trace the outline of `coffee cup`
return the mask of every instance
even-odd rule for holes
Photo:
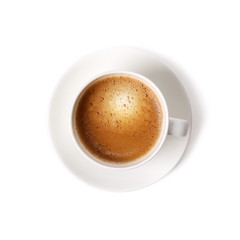
[[[78,149],[87,160],[99,166],[120,170],[132,169],[140,166],[150,161],[161,149],[168,134],[177,137],[182,137],[186,136],[188,129],[188,122],[187,120],[170,117],[166,101],[160,90],[151,80],[140,74],[126,71],[113,71],[100,74],[89,80],[86,85],[81,88],[79,93],[76,97],[72,108],[70,120],[70,125],[72,132],[72,137],[75,144]]]

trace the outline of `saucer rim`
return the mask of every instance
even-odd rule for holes
[[[77,66],[82,62],[84,62],[85,58],[93,57],[97,54],[107,50],[112,50],[119,49],[143,51],[151,55],[158,57],[159,61],[167,69],[175,76],[179,83],[188,101],[189,114],[188,118],[189,124],[189,128],[187,136],[186,135],[187,140],[183,150],[177,161],[163,174],[159,178],[152,182],[147,184],[136,187],[126,188],[119,189],[119,188],[115,189],[107,187],[103,187],[101,184],[99,185],[85,180],[79,176],[74,172],[67,166],[60,153],[57,149],[57,147],[54,141],[51,130],[51,120],[49,117],[49,122],[50,134],[54,148],[57,154],[63,163],[71,173],[81,180],[81,182],[85,184],[93,187],[99,190],[100,189],[111,192],[126,192],[138,190],[150,186],[163,178],[174,169],[181,159],[185,152],[189,143],[191,134],[192,126],[192,116],[191,105],[186,91],[179,78],[173,69],[168,66],[165,62],[163,62],[159,55],[147,50],[134,47],[125,47],[119,46],[121,47],[114,47],[102,49],[91,53],[86,55],[82,57],[70,66],[64,73],[60,79],[55,87],[54,92],[52,96],[49,110],[51,111],[52,107],[52,101],[53,97],[57,91],[60,84],[66,77]],[[123,172],[127,171],[131,171],[131,169],[122,169]],[[137,166],[140,168],[144,167],[144,163],[143,165]],[[116,171],[114,168],[108,170],[112,171]],[[151,81],[155,84],[154,80],[149,80]],[[165,104],[168,105],[167,99]],[[84,161],[86,160],[83,154]],[[122,70],[126,72],[129,70]],[[153,158],[157,157],[155,155]],[[169,116],[170,118],[170,113]],[[168,136],[171,137],[173,136]]]

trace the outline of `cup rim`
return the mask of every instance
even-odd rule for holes
[[[152,81],[148,78],[138,73],[133,72],[129,71],[121,71],[115,70],[117,71],[107,71],[96,75],[90,78],[84,86],[82,86],[76,97],[74,99],[70,113],[71,113],[70,118],[70,125],[72,136],[73,141],[78,150],[82,153],[83,156],[91,162],[97,165],[108,169],[117,170],[127,170],[131,169],[136,168],[145,164],[149,161],[158,153],[162,146],[165,141],[167,134],[169,126],[169,116],[168,107],[165,98],[157,85]],[[150,85],[150,86],[154,92],[158,94],[158,99],[160,95],[160,101],[162,109],[163,107],[164,113],[164,121],[163,132],[159,138],[161,138],[159,143],[157,143],[158,145],[154,151],[149,151],[151,152],[149,156],[145,159],[141,161],[137,162],[137,160],[136,159],[136,164],[133,164],[129,166],[120,166],[122,165],[117,166],[104,164],[104,161],[100,160],[96,160],[92,159],[94,158],[98,159],[85,148],[84,150],[80,146],[76,138],[77,138],[74,128],[74,118],[75,108],[80,96],[87,87],[96,80],[103,77],[110,75],[114,75],[117,74],[122,74],[129,75],[141,80],[142,79],[144,83]],[[93,158],[89,157],[90,154]],[[79,142],[81,141],[78,137]],[[89,155],[86,153],[88,151]]]

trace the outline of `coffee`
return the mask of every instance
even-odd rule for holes
[[[161,104],[157,95],[150,87],[142,81],[132,76],[117,74],[113,74],[98,79],[86,87],[75,104],[74,126],[78,137],[88,151],[98,159],[110,163],[125,164],[136,160],[148,154],[156,145],[160,136],[163,124],[163,113]]]

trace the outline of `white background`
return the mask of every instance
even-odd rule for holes
[[[200,1],[184,0],[133,1],[129,0],[113,1],[50,0],[34,1],[0,0],[0,175],[0,240],[15,239],[72,239],[116,239],[148,239],[152,240],[199,239],[240,239],[240,146],[239,141],[240,123],[240,9],[238,0],[204,0]],[[82,56],[96,50],[116,45],[141,47],[158,53],[164,58],[184,77],[184,85],[189,95],[193,110],[193,133],[189,147],[182,160],[172,172],[159,182],[147,188],[133,192],[121,193],[104,192],[85,185],[68,170],[56,154],[51,142],[48,126],[48,113],[51,96],[61,76],[69,66]]]

